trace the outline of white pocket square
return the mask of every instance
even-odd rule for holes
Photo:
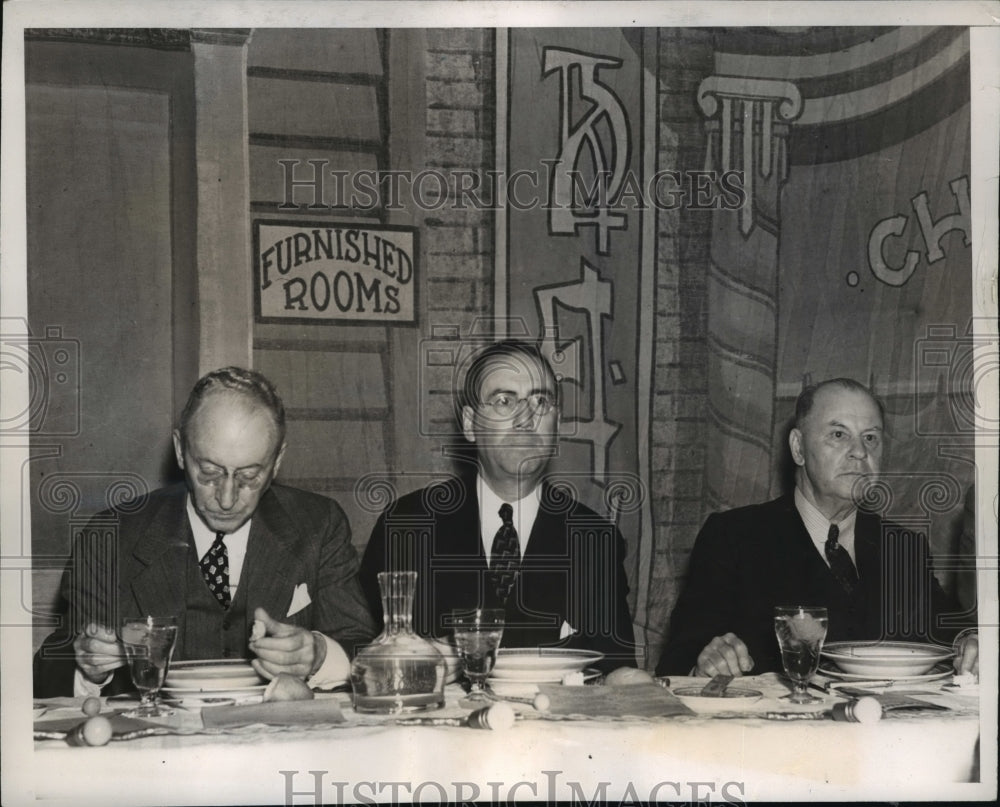
[[[560,630],[560,640],[567,638],[571,636],[577,632],[568,622],[564,620]]]
[[[301,583],[295,587],[290,605],[286,617],[290,617],[305,608],[312,602],[308,591],[308,587],[306,583]]]

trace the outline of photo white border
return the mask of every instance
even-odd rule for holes
[[[979,337],[994,344],[993,358],[983,355],[978,369],[980,375],[992,369],[985,362],[995,360],[997,338],[998,197],[1000,197],[1000,2],[76,2],[75,0],[14,0],[3,5],[2,216],[0,216],[0,317],[26,318],[24,28],[507,27],[582,26],[688,27],[774,24],[785,26],[959,25],[971,27],[973,308]],[[31,628],[7,626],[7,615],[21,613],[21,602],[31,602],[29,559],[20,557],[21,527],[30,530],[30,515],[19,493],[26,478],[27,441],[0,435],[0,682],[4,805],[31,804]],[[987,627],[982,644],[982,742],[992,743],[997,736],[997,440],[977,439],[977,534],[979,557],[990,559],[979,570],[980,618]],[[984,748],[979,790],[963,785],[951,795],[947,787],[928,798],[995,798],[997,748]],[[27,384],[12,384],[4,377],[5,406],[24,411],[28,400]],[[997,390],[980,400],[986,423],[997,423]],[[886,792],[857,792],[857,798],[886,798]]]

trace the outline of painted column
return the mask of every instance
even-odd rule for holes
[[[200,29],[191,31],[191,47],[194,61],[196,128],[197,194],[197,264],[200,337],[198,355],[199,375],[225,365],[250,366],[253,316],[252,300],[253,280],[249,220],[249,182],[246,53],[250,30],[230,29],[222,31]]]
[[[779,201],[788,168],[786,144],[790,124],[802,111],[800,92],[790,82],[719,76],[710,76],[700,84],[697,103],[706,119],[707,144],[706,169],[721,176],[734,171],[742,175],[745,203],[737,210],[717,209],[714,214],[708,289],[708,448],[706,460],[706,505],[711,509],[729,508],[767,499],[771,496],[771,454],[777,377]]]

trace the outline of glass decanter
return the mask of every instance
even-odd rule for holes
[[[440,708],[444,705],[444,687],[447,663],[432,642],[414,633],[412,623],[412,607],[418,573],[411,571],[398,572],[383,572],[378,574],[385,624],[383,632],[357,655],[352,664],[351,675],[355,710],[359,712],[397,714]]]

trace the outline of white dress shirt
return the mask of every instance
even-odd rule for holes
[[[831,523],[815,506],[810,503],[796,486],[794,493],[794,499],[795,505],[812,540],[824,562],[829,566],[829,561],[826,556],[825,547]],[[837,524],[839,530],[838,543],[846,550],[857,568],[857,563],[855,553],[855,529],[857,510],[853,509],[847,517]]]
[[[503,522],[498,512],[504,503],[512,506],[512,521],[517,533],[521,558],[523,559],[533,527],[537,517],[540,505],[540,487],[536,487],[533,491],[523,498],[512,501],[504,499],[494,492],[481,475],[477,475],[477,488],[481,529],[481,538],[488,567],[491,561],[492,543]],[[577,631],[565,620],[560,628],[560,639],[564,639]]]
[[[501,506],[505,503],[511,505],[513,511],[512,520],[518,536],[520,555],[524,557],[530,534],[537,516],[539,505],[540,488],[536,487],[533,491],[523,498],[513,501],[503,499],[495,493],[481,475],[477,475],[477,486],[481,532],[481,537],[488,565],[490,565],[493,540],[503,524],[499,514]]]
[[[247,522],[234,532],[225,535],[223,539],[227,552],[229,564],[229,581],[231,596],[235,598],[246,553],[252,520]],[[204,557],[214,543],[216,534],[202,521],[194,507],[190,496],[188,496],[186,507],[187,514],[194,538],[196,553],[199,560]]]

